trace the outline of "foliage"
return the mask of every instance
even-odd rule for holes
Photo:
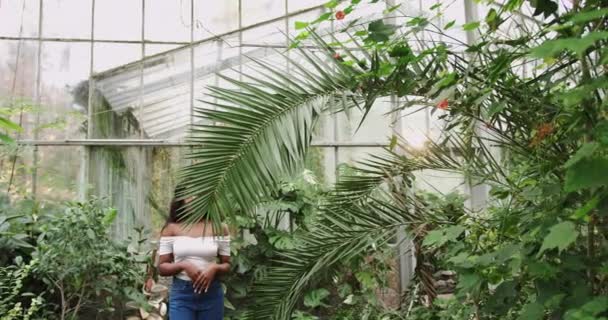
[[[312,54],[298,46],[308,40],[320,48],[327,68],[315,68],[302,79],[332,90],[342,89],[353,101],[338,111],[359,107],[366,117],[378,97],[396,96],[406,100],[398,110],[429,107],[445,124],[441,138],[429,142],[423,151],[412,150],[400,137],[394,137],[385,153],[376,153],[341,178],[323,200],[316,223],[298,237],[296,245],[280,252],[281,259],[255,284],[254,295],[258,307],[248,315],[254,319],[290,319],[302,301],[318,302],[306,295],[342,269],[343,263],[364,255],[372,248],[386,248],[399,229],[405,228],[415,244],[416,254],[427,268],[417,268],[417,288],[397,315],[415,319],[559,319],[606,318],[608,240],[606,211],[608,200],[608,120],[606,110],[606,20],[605,1],[574,2],[559,12],[556,1],[513,1],[490,11],[483,21],[473,21],[459,27],[477,37],[474,43],[464,43],[444,31],[455,25],[435,26],[433,17],[400,17],[401,25],[392,26],[385,20],[348,24],[344,41],[316,32],[315,28],[333,17],[331,12],[310,23],[298,23],[302,31],[292,46],[309,59]],[[236,133],[253,107],[253,100],[236,101],[234,97],[244,93],[249,100],[254,95],[247,82],[231,81],[237,89],[222,89],[217,110],[203,116],[220,124],[204,128],[211,138],[199,142],[221,141],[223,150],[194,154],[195,159],[232,170],[230,159],[248,160],[238,167],[245,173],[221,180],[210,167],[197,171],[200,182],[214,177],[221,183],[213,186],[192,180],[191,191],[231,190],[230,195],[247,203],[244,213],[267,194],[286,164],[294,167],[306,150],[284,136],[267,134],[261,142]],[[410,191],[415,172],[426,169],[460,173],[470,186],[486,185],[490,190],[485,208],[438,210]],[[270,72],[254,88],[268,95],[266,110],[280,110],[285,106],[273,96],[294,96],[300,92],[297,82],[280,87],[288,76],[278,71]],[[432,286],[436,269],[455,271],[456,285],[452,299],[438,297]],[[280,126],[304,142],[311,138],[309,126],[299,126],[303,117],[317,115],[311,111],[282,118]],[[329,1],[327,8],[344,11],[340,19],[354,10],[360,1]],[[516,19],[518,10],[527,4],[534,8],[533,19]],[[256,131],[278,132],[277,123],[259,122]],[[239,157],[243,140],[254,153],[251,158]],[[215,198],[201,198],[199,207],[215,206]],[[422,41],[430,35],[440,34],[446,41]],[[272,142],[284,149],[267,149]],[[432,8],[441,15],[442,3]],[[363,266],[352,265],[354,273]],[[398,11],[387,12],[393,19]],[[515,25],[520,32],[509,32]],[[300,312],[295,317],[311,316]]]
[[[41,294],[29,300],[29,304],[26,309],[21,300],[25,297],[36,296],[32,293],[21,294],[24,285],[24,281],[30,274],[32,269],[37,262],[35,259],[26,264],[21,259],[17,259],[17,263],[14,265],[0,267],[0,320],[28,320],[41,315],[38,313],[44,301]]]
[[[116,214],[115,210],[102,208],[100,200],[93,200],[83,203],[71,203],[62,211],[55,207],[29,200],[22,200],[11,205],[3,204],[0,225],[3,231],[0,241],[6,253],[0,267],[0,296],[2,300],[0,312],[3,316],[2,320],[27,318],[38,319],[63,319],[94,314],[100,317],[106,316],[111,318],[124,312],[125,303],[133,300],[137,302],[143,301],[138,288],[142,282],[144,258],[140,245],[144,242],[142,230],[135,230],[138,237],[130,240],[131,245],[115,243],[108,229]]]
[[[232,259],[232,272],[226,280],[228,294],[227,298],[231,305],[237,305],[238,309],[228,313],[228,316],[237,319],[248,309],[252,307],[251,286],[257,278],[261,277],[274,262],[277,257],[276,253],[281,249],[291,248],[297,240],[297,234],[307,229],[314,218],[316,208],[323,191],[315,176],[309,170],[305,170],[293,179],[282,183],[276,191],[256,208],[256,215],[252,218],[239,216],[231,223],[243,231],[232,241],[233,254]],[[296,233],[289,233],[290,229]]]
[[[0,258],[0,266],[5,266],[12,262],[18,257],[26,258],[28,260],[36,246],[36,240],[40,233],[40,227],[47,221],[49,216],[59,210],[54,205],[46,204],[43,206],[39,203],[30,199],[24,199],[10,203],[7,197],[0,201],[0,248],[4,254]]]
[[[220,102],[204,101],[215,108],[196,108],[196,116],[204,120],[193,125],[190,141],[195,144],[188,158],[198,160],[181,170],[180,178],[187,189],[183,196],[197,196],[191,203],[188,216],[190,220],[200,219],[202,215],[209,215],[216,222],[222,220],[223,216],[232,213],[236,203],[243,213],[251,215],[258,202],[270,194],[283,177],[294,174],[298,172],[310,143],[310,135],[317,117],[339,93],[352,85],[352,79],[358,74],[357,70],[343,67],[340,63],[322,58],[302,50],[303,62],[288,58],[293,68],[289,74],[277,71],[274,66],[266,62],[252,59],[255,68],[259,69],[260,75],[254,76],[243,74],[245,82],[223,77],[228,82],[238,86],[239,90],[211,87],[209,97]],[[319,71],[320,78],[310,70]],[[273,156],[273,161],[268,161],[267,156]]]

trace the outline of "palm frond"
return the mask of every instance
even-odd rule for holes
[[[320,220],[313,229],[298,238],[299,247],[281,254],[264,278],[258,279],[253,292],[258,308],[250,311],[248,315],[249,319],[288,319],[299,301],[307,289],[319,280],[321,275],[331,275],[339,263],[355,257],[370,249],[372,245],[381,246],[394,238],[399,227],[410,224],[421,224],[421,218],[429,217],[423,213],[425,209],[424,205],[412,197],[406,196],[408,201],[394,201],[395,197],[391,197],[390,191],[394,183],[402,183],[409,179],[409,173],[418,169],[414,162],[387,149],[383,154],[376,155],[352,168],[352,173],[340,177],[333,190],[329,193],[320,209]]]
[[[330,101],[350,90],[351,82],[361,71],[345,66],[328,54],[323,58],[301,48],[297,56],[278,53],[284,56],[292,67],[289,74],[265,61],[252,59],[252,63],[258,72],[257,76],[244,74],[243,81],[221,76],[235,88],[210,87],[208,98],[203,102],[210,108],[195,108],[196,121],[191,130],[189,141],[194,144],[187,158],[194,162],[180,170],[179,179],[186,189],[182,197],[195,196],[186,213],[188,223],[207,217],[217,223],[234,210],[236,204],[245,212],[250,212],[264,195],[268,195],[279,179],[293,173],[301,166],[305,154],[309,146],[316,118],[327,106]],[[319,36],[314,38],[321,45],[325,43]]]
[[[250,319],[288,319],[304,292],[324,275],[332,275],[340,262],[361,254],[370,248],[371,243],[378,245],[385,244],[396,235],[399,228],[405,226],[411,235],[424,236],[426,226],[430,224],[453,224],[429,209],[427,205],[410,192],[410,180],[413,172],[426,169],[456,172],[494,183],[509,183],[506,177],[493,170],[499,163],[486,148],[467,145],[466,138],[453,133],[443,144],[433,143],[423,153],[410,152],[411,156],[405,156],[387,149],[381,154],[371,155],[368,160],[360,162],[346,175],[340,177],[320,209],[321,222],[312,230],[299,238],[301,244],[294,250],[282,253],[281,259],[276,261],[276,266],[270,268],[267,276],[257,281],[253,294],[259,307],[248,314]],[[434,290],[427,274],[420,274],[426,280],[424,292]]]

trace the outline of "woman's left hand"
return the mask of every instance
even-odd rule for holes
[[[198,277],[193,284],[195,293],[199,293],[206,292],[214,279],[217,271],[217,264],[213,263],[207,269],[201,272]]]

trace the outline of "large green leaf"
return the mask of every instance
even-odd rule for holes
[[[548,58],[553,57],[566,50],[572,51],[579,55],[581,55],[588,49],[598,41],[608,39],[608,32],[591,32],[580,38],[566,38],[547,41],[535,48],[531,49],[531,54],[533,57],[544,58]]]
[[[569,221],[565,221],[555,225],[550,229],[549,234],[545,238],[539,252],[539,255],[543,253],[544,251],[552,249],[558,249],[559,251],[563,251],[568,247],[576,240],[578,236],[578,232],[574,223]]]
[[[538,303],[534,302],[533,303],[529,303],[524,306],[520,315],[519,320],[538,320],[543,319],[544,315],[544,309],[542,305]]]
[[[323,305],[323,300],[328,297],[331,293],[326,289],[322,288],[311,291],[307,294],[304,299],[304,305],[311,308],[315,308]]]
[[[608,158],[592,157],[590,158],[584,158],[577,161],[568,168],[565,179],[564,189],[569,192],[608,185]]]

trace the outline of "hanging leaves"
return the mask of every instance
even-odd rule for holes
[[[370,23],[368,27],[368,36],[367,41],[370,41],[378,43],[381,42],[385,42],[389,40],[391,35],[393,35],[396,29],[396,26],[384,23],[383,20],[377,20]]]

